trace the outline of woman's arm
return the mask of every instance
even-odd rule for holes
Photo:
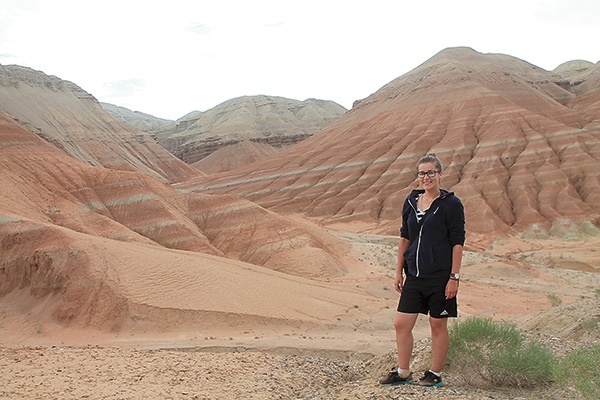
[[[404,265],[405,261],[404,254],[407,251],[410,244],[410,240],[401,236],[398,247],[398,254],[397,267],[396,274],[394,282],[394,288],[397,292],[401,292],[403,284],[404,279],[403,275]]]
[[[452,249],[452,264],[451,273],[458,274],[460,273],[461,264],[462,260],[463,252],[463,245],[455,245]],[[446,286],[446,299],[454,298],[457,294],[459,286],[459,280],[453,279],[449,279],[449,280]]]

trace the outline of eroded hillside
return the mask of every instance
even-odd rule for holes
[[[445,165],[442,186],[455,192],[465,202],[471,244],[501,234],[531,230],[543,237],[557,224],[572,223],[574,232],[586,223],[597,229],[600,213],[600,156],[599,65],[587,63],[575,70],[566,66],[557,73],[546,71],[519,59],[505,55],[481,54],[467,47],[444,50],[410,72],[389,83],[369,97],[355,104],[351,111],[316,135],[266,161],[231,172],[192,180],[178,186],[185,191],[237,194],[274,211],[301,213],[329,224],[360,222],[367,231],[397,233],[402,202],[407,193],[417,187],[414,162],[425,153],[436,153]]]
[[[347,268],[344,262],[347,245],[321,229],[276,214],[246,200],[226,195],[183,194],[146,174],[111,170],[81,163],[30,133],[4,115],[0,115],[0,184],[3,189],[0,196],[0,299],[40,322],[118,331],[138,322],[154,327],[172,318],[205,326],[239,326],[245,322],[292,324],[317,322],[316,313],[327,309],[332,315],[341,314],[353,304],[353,298],[369,298],[364,293],[327,286],[324,281],[344,274]],[[316,302],[311,308],[293,311],[297,302],[307,305]]]
[[[72,157],[86,164],[127,171],[138,171],[167,182],[178,182],[203,173],[179,160],[159,145],[152,136],[119,120],[106,112],[95,98],[74,83],[24,67],[12,65],[6,66],[0,65],[0,110],[16,122],[36,135]]]

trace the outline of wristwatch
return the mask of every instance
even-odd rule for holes
[[[460,278],[460,274],[458,273],[450,273],[450,279],[454,280],[459,281]]]

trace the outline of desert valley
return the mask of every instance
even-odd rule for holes
[[[415,386],[391,389],[379,386],[376,380],[396,362],[393,321],[398,295],[393,289],[402,201],[417,184],[414,164],[423,154],[434,153],[445,163],[442,186],[463,199],[467,220],[467,237],[459,297],[459,321],[474,315],[508,323],[549,345],[560,357],[573,350],[599,345],[600,328],[600,63],[569,60],[551,72],[509,55],[479,53],[469,48],[448,48],[354,104],[350,111],[328,100],[293,100],[261,94],[233,99],[205,112],[194,111],[174,122],[102,103],[74,83],[24,67],[0,65],[0,362],[0,398],[185,399],[372,399],[431,398],[431,392]],[[441,399],[578,398],[572,388],[550,388],[533,396],[528,391],[470,387],[455,379],[450,368],[446,386],[434,393]],[[425,317],[418,321],[415,368],[426,368],[429,328]]]

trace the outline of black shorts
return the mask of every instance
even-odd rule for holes
[[[428,314],[434,318],[440,318],[457,317],[458,313],[457,306],[457,298],[445,299],[445,289],[449,278],[430,278],[424,279],[408,275],[404,283],[397,309],[398,312],[409,313],[417,313]]]

